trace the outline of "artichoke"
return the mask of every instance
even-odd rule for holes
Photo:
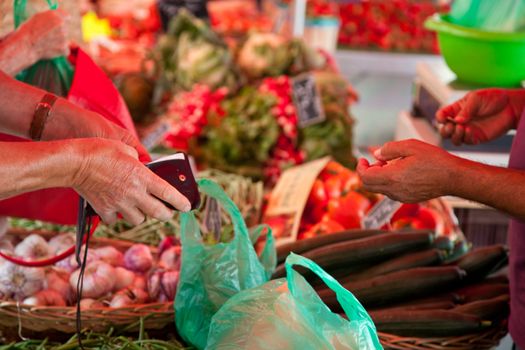
[[[205,22],[195,17],[185,10],[181,10],[171,22],[167,33],[160,38],[156,48],[153,53],[157,74],[168,90],[178,89],[190,90],[194,84],[202,84],[214,89],[225,86],[231,91],[236,90],[241,80],[239,75],[234,66],[233,58],[227,46],[210,28]]]

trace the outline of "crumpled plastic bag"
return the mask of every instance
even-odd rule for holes
[[[230,216],[234,227],[234,237],[231,242],[208,245],[203,244],[200,227],[193,213],[181,213],[181,229],[182,263],[175,303],[175,320],[178,331],[183,339],[197,348],[202,350],[206,347],[209,328],[212,317],[227,300],[240,291],[260,286],[269,280],[275,269],[277,260],[273,237],[270,228],[266,229],[266,244],[259,258],[254,248],[247,228],[239,210],[218,184],[206,179],[200,179],[198,183],[200,192],[217,200],[218,202]],[[252,239],[256,241],[256,235],[261,234],[264,230],[257,229],[252,232]]]
[[[525,30],[525,0],[455,0],[452,5],[450,13],[450,18],[452,23],[468,27],[476,28],[489,31],[506,32],[517,32]]]
[[[241,292],[231,298],[213,317],[206,349],[213,350],[230,350],[239,349],[262,350],[294,349],[309,350],[341,349],[348,350],[369,350],[382,349],[372,320],[358,300],[320,267],[311,260],[292,253],[285,262],[287,273],[286,278],[271,281],[261,286]],[[322,279],[335,293],[348,319],[333,313],[322,301],[315,291],[301,275],[291,267],[295,265],[306,267]]]

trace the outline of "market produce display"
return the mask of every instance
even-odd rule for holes
[[[431,0],[396,0],[392,1],[378,0],[371,0],[367,1],[352,2],[340,4],[340,12],[341,26],[339,34],[339,46],[364,49],[376,49],[385,51],[418,52],[428,52],[435,53],[439,52],[435,34],[425,29],[423,23],[428,17],[437,12],[446,12],[449,8],[448,4]]]
[[[193,154],[201,167],[211,167],[260,179],[265,179],[267,183],[275,182],[282,170],[290,166],[327,155],[331,155],[347,166],[354,167],[355,160],[352,155],[352,120],[348,109],[357,96],[349,85],[336,71],[326,56],[308,47],[304,42],[270,33],[253,33],[230,49],[219,36],[203,22],[182,11],[171,25],[168,33],[161,37],[151,56],[156,66],[154,74],[157,80],[157,105],[169,96],[163,116],[170,126],[162,146],[173,149],[186,150]],[[324,117],[318,123],[300,127],[298,107],[294,95],[294,77],[307,72],[314,80]],[[147,91],[142,89],[143,93],[132,96],[130,103],[134,106],[139,105]]]
[[[363,190],[358,174],[334,161],[330,161],[314,182],[307,200],[302,216],[297,239],[300,240],[345,230],[362,228],[363,220],[372,208],[383,196]],[[430,229],[435,231],[440,235],[447,235],[454,239],[458,230],[451,211],[438,200],[412,204],[404,204],[394,212],[389,222],[380,229],[386,230],[415,229]],[[284,236],[288,233],[283,231],[278,217],[269,219],[268,224],[274,227],[274,233],[277,238]]]
[[[508,315],[508,280],[504,275],[486,278],[508,265],[508,249],[501,245],[488,246],[466,252],[464,242],[453,242],[444,236],[436,238],[433,231],[413,231],[405,230],[400,232],[351,231],[316,237],[294,243],[280,249],[279,260],[290,251],[300,251],[303,256],[310,258],[332,274],[346,288],[354,294],[367,309],[380,332],[409,337],[447,337],[477,333],[503,325]],[[333,293],[320,281],[310,276],[323,300],[335,311],[340,311],[340,306]],[[283,264],[276,269],[275,278],[284,275]],[[453,253],[459,246],[461,253]]]

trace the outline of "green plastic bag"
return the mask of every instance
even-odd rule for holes
[[[285,264],[287,272],[286,278],[271,281],[259,287],[241,292],[230,299],[213,317],[206,350],[232,350],[242,349],[265,350],[287,349],[316,350],[341,349],[350,350],[367,350],[382,349],[372,320],[358,300],[320,267],[311,260],[292,253],[287,258]],[[301,275],[291,267],[298,265],[308,268],[323,280],[329,288],[335,292],[338,300],[346,314],[348,320],[332,312],[322,301],[315,291]]]
[[[17,75],[17,79],[34,86],[38,87],[62,97],[66,97],[71,86],[74,74],[74,69],[68,61],[66,57],[55,57],[57,58],[41,60]],[[27,0],[14,0],[14,16],[15,28],[17,28],[30,17],[31,12],[28,8],[27,4]],[[45,0],[52,11],[58,7],[56,0]]]
[[[260,286],[269,280],[275,268],[277,260],[273,237],[270,229],[267,230],[265,246],[259,258],[255,252],[249,233],[239,209],[228,197],[219,185],[210,180],[202,179],[198,181],[200,192],[216,199],[231,217],[234,228],[234,236],[231,242],[208,246],[203,244],[199,225],[193,213],[181,213],[181,224],[182,262],[178,287],[175,302],[175,320],[178,331],[183,339],[198,349],[204,349],[206,345],[211,318],[227,300],[240,291]],[[253,230],[253,241],[262,233],[262,229]]]
[[[476,28],[489,31],[506,32],[517,32],[525,30],[525,0],[455,0],[452,5],[450,13],[451,22],[462,26]]]

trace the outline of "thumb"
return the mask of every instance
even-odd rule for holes
[[[412,140],[404,140],[406,141],[389,142],[384,144],[381,148],[377,149],[374,153],[375,158],[381,161],[387,161],[412,155],[412,143],[418,141]]]

